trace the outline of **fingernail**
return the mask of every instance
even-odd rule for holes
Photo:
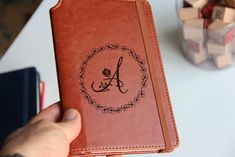
[[[76,119],[78,115],[78,112],[76,110],[72,109],[67,109],[69,110],[66,110],[63,117],[63,121],[72,120]]]

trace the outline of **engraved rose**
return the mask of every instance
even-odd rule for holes
[[[104,73],[102,74],[106,77],[110,77],[111,75],[111,70],[110,70],[106,68],[105,68],[102,73]]]

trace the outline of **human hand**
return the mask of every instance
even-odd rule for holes
[[[72,109],[67,110],[64,114],[62,119],[59,123],[58,121],[61,117],[60,112],[59,105],[55,104],[44,110],[35,117],[24,127],[17,130],[7,138],[3,148],[0,153],[0,155],[8,155],[19,154],[25,157],[68,157],[70,143],[77,137],[80,131],[81,127],[81,119],[80,115],[76,110]],[[111,156],[114,157],[122,157],[120,156]]]

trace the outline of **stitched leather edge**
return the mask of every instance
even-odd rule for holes
[[[79,154],[76,152],[70,152],[69,157],[86,156],[101,156],[120,155],[137,154],[155,153],[159,153],[160,151],[159,149],[151,148],[133,149],[127,148],[129,149],[108,149],[110,150],[105,149],[105,151],[101,150],[84,151],[80,151]]]
[[[165,147],[165,145],[147,145],[145,146],[128,146],[114,147],[106,147],[92,148],[77,149],[71,149],[70,152],[76,151],[80,151],[93,150],[100,150],[115,149],[119,149],[134,148],[132,149],[137,148],[157,148],[164,149]]]
[[[143,2],[148,8],[148,18],[152,28],[151,27],[152,32],[151,32],[153,35],[155,40],[154,44],[156,49],[159,53],[157,54],[161,69],[161,74],[164,81],[165,89],[165,93],[167,96],[168,106],[170,111],[171,117],[171,122],[173,125],[175,135],[176,139],[176,144],[173,145],[174,149],[179,143],[179,139],[177,134],[175,122],[173,114],[173,111],[171,106],[170,97],[168,93],[168,89],[166,83],[166,81],[164,73],[164,69],[162,63],[161,57],[160,50],[159,46],[157,44],[158,42],[157,35],[153,21],[153,17],[150,3],[146,0],[142,0],[142,4]],[[132,146],[114,147],[106,147],[92,148],[76,149],[72,149],[69,151],[73,154],[76,152],[80,151],[99,150],[107,150],[114,149],[137,148],[149,148],[164,149],[165,147],[165,145],[144,145],[142,146]],[[55,6],[51,8],[52,11],[57,9],[58,8],[62,5],[63,0],[59,0],[59,1]],[[120,0],[118,1],[125,2],[135,2],[135,0]]]

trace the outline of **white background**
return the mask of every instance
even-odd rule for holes
[[[158,156],[181,157],[235,157],[235,113],[235,66],[230,68],[219,71],[210,71],[195,67],[182,57],[180,45],[175,7],[175,0],[150,0],[154,14],[155,22],[159,36],[161,50],[172,102],[181,142],[180,146],[174,153],[170,154],[160,155],[156,154],[152,155],[133,155],[148,157]],[[46,106],[59,101],[59,98],[55,66],[52,37],[51,32],[49,14],[48,10],[56,3],[56,0],[44,0],[29,22],[5,55],[0,62],[0,72],[8,71],[30,66],[36,66],[46,84],[46,89],[45,102]]]

